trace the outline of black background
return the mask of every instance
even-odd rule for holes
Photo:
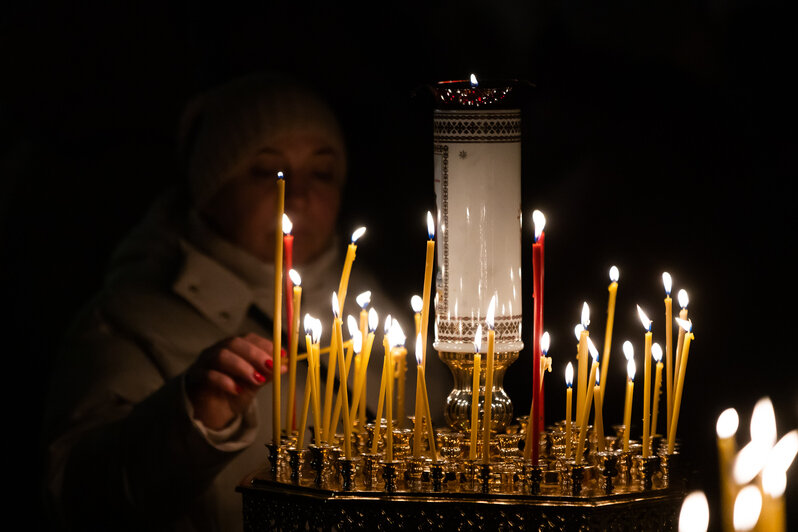
[[[375,267],[400,299],[421,291],[426,210],[433,208],[431,106],[416,90],[437,80],[466,78],[472,71],[482,78],[518,78],[537,85],[524,107],[523,195],[525,276],[531,279],[531,210],[547,213],[545,328],[551,332],[555,372],[547,375],[547,420],[563,416],[562,370],[575,351],[573,332],[584,300],[592,306],[593,337],[603,339],[609,266],[617,264],[621,272],[605,421],[620,423],[623,402],[621,341],[631,339],[641,351],[643,334],[634,306],[640,304],[654,321],[655,340],[663,342],[662,271],[672,273],[675,290],[688,289],[696,339],[692,346],[679,431],[695,470],[690,487],[706,490],[716,508],[715,421],[722,410],[733,405],[741,414],[740,443],[747,441],[751,408],[761,396],[773,398],[780,436],[798,425],[798,394],[796,390],[794,236],[796,86],[793,81],[796,46],[795,13],[773,3],[713,0],[681,6],[597,5],[575,2],[465,2],[373,5],[359,9],[331,5],[290,7],[281,3],[203,8],[186,3],[110,7],[102,3],[67,6],[32,5],[3,14],[2,168],[3,299],[7,311],[10,408],[34,423],[20,444],[31,449],[23,488],[36,491],[40,467],[36,426],[45,403],[50,358],[70,318],[100,284],[109,253],[163,187],[178,180],[174,140],[182,105],[197,91],[251,70],[274,69],[291,73],[315,85],[335,105],[348,137],[351,168],[341,225],[343,234],[362,222],[370,228],[358,251],[358,259]],[[528,411],[529,350],[524,352],[505,383],[520,413]],[[796,507],[796,466],[788,478],[788,505]],[[526,332],[531,332],[531,287],[525,282]]]

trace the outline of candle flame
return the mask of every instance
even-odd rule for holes
[[[470,83],[472,87],[472,88],[476,88],[478,85],[478,83],[476,75],[473,73],[471,74],[470,75]]]
[[[364,310],[367,308],[371,301],[371,296],[372,294],[370,289],[359,294],[356,298],[356,303]]]
[[[649,332],[651,331],[652,321],[648,319],[647,315],[644,312],[638,304],[637,309],[639,317],[644,328]]]
[[[667,296],[670,296],[672,288],[672,279],[669,273],[667,272],[662,273],[662,278],[665,291]]]
[[[597,371],[596,374],[595,385],[598,386],[600,385],[600,371]]]
[[[491,298],[486,317],[486,322],[489,329],[494,330],[494,318],[496,302],[496,294]]]
[[[359,330],[355,330],[352,336],[353,346],[353,351],[357,354],[361,353],[362,347],[362,343],[363,339],[362,334]]]
[[[634,381],[636,369],[636,365],[633,358],[629,358],[627,365],[627,372],[628,378],[632,381]]]
[[[770,449],[776,442],[777,435],[774,409],[771,400],[766,397],[761,399],[756,403],[751,417],[750,428],[751,440],[762,444]]]
[[[759,519],[762,506],[762,499],[760,491],[757,487],[753,486],[747,486],[741,489],[737,496],[734,504],[733,517],[733,523],[735,531],[747,531],[753,529]]]
[[[393,319],[389,330],[388,335],[389,345],[392,347],[397,347],[404,346],[406,338],[400,325],[397,320]]]
[[[760,441],[752,440],[739,451],[735,459],[733,467],[733,476],[736,483],[740,485],[745,485],[755,478],[762,470],[765,466],[767,462],[767,458],[770,451],[770,447]]]
[[[475,333],[474,346],[475,353],[476,353],[480,352],[481,348],[482,338],[482,326],[483,325],[479,324]]]
[[[541,337],[540,342],[540,347],[541,351],[544,356],[546,355],[549,349],[550,345],[550,336],[548,332],[544,332]]]
[[[579,341],[581,337],[581,333],[584,329],[584,328],[581,324],[577,324],[574,328],[575,338],[576,336],[577,341]]]
[[[284,213],[283,212],[282,219],[282,228],[283,232],[285,235],[289,235],[291,233],[293,225],[289,217]]]
[[[277,174],[277,178],[281,180],[285,179],[284,178],[284,173],[282,171],[278,171]]]
[[[658,343],[654,342],[651,349],[652,352],[652,356],[656,363],[660,363],[662,359],[663,355],[663,352],[661,347]]]
[[[587,337],[588,347],[589,351],[594,363],[598,362],[599,354],[599,353],[597,349],[590,338],[591,337]]]
[[[368,328],[371,333],[375,332],[378,325],[378,314],[373,307],[368,310]]]
[[[385,335],[389,335],[390,329],[392,322],[392,318],[390,314],[385,318],[384,324],[383,331]]]
[[[290,279],[294,286],[301,286],[301,277],[297,271],[292,268],[292,269],[289,270],[288,274]]]
[[[763,491],[772,498],[777,498],[782,496],[786,489],[786,474],[783,470],[766,466],[762,471],[761,478]]]
[[[680,289],[677,296],[679,304],[682,309],[687,308],[689,301],[688,295],[685,289]]]
[[[314,321],[315,319],[308,313],[306,313],[303,320],[304,330],[306,335],[311,335],[312,333]]]
[[[782,437],[769,453],[767,462],[762,473],[762,482],[764,491],[772,497],[781,497],[785,491],[786,485],[786,471],[790,466],[798,452],[798,429],[795,429]]]
[[[570,361],[568,363],[565,370],[565,376],[566,384],[568,388],[571,388],[573,384],[573,376],[574,372],[573,365]]]
[[[686,333],[690,333],[692,329],[692,324],[691,320],[683,320],[679,318],[675,318],[676,321],[681,328],[685,330]]]
[[[634,350],[633,345],[630,341],[626,340],[623,344],[622,349],[626,359],[631,360],[634,354]]]
[[[687,496],[682,505],[680,513],[678,531],[681,532],[704,532],[708,529],[709,517],[709,508],[707,499],[705,495],[702,491],[694,491]]]
[[[589,320],[590,313],[588,304],[584,301],[581,314],[581,324],[584,330],[588,329],[590,322],[590,318]]]
[[[534,239],[536,243],[542,234],[545,226],[546,219],[542,212],[538,210],[534,210],[532,216],[534,228]]]
[[[418,365],[421,366],[423,359],[422,337],[420,333],[417,336],[415,344],[415,354],[416,360]]]
[[[359,325],[357,320],[351,314],[347,316],[347,325],[349,333],[351,338],[354,338],[356,331],[359,331]]]
[[[331,302],[332,300],[332,311],[335,319],[339,317],[338,304],[338,300],[337,295],[335,291],[334,292],[333,290]]]
[[[616,265],[615,267],[614,265],[610,268],[609,275],[611,282],[618,282],[619,278],[619,270]]]
[[[314,319],[312,334],[312,342],[317,345],[320,341],[322,333],[322,323],[320,319]]]
[[[411,298],[411,306],[412,310],[416,313],[420,313],[422,311],[423,307],[423,299],[419,296],[414,294]]]
[[[716,425],[716,431],[718,438],[725,439],[735,436],[739,425],[739,416],[735,408],[729,408],[724,410],[718,418]]]
[[[354,231],[351,237],[351,242],[354,244],[366,231],[366,227],[360,227]]]
[[[428,211],[427,214],[427,224],[428,234],[429,240],[430,240],[434,239],[435,233],[435,225],[433,217],[430,211]]]

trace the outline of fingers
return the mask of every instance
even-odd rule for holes
[[[235,381],[235,380],[228,375],[217,370],[207,370],[206,377],[207,384],[220,391],[225,392],[231,395],[239,395],[243,390]]]
[[[273,343],[270,341],[254,333],[249,333],[242,338],[238,338],[233,340],[241,340],[234,345],[241,347],[242,355],[246,356],[246,351],[256,357],[254,361],[250,359],[250,362],[258,368],[257,362],[264,359],[259,358],[265,354],[264,364],[261,368],[270,373],[273,371]],[[287,373],[288,354],[285,349],[281,349],[281,360],[282,364],[281,373]],[[243,346],[244,341],[251,346]]]
[[[217,360],[216,369],[226,374],[237,381],[252,386],[259,387],[267,382],[267,375],[271,378],[271,372],[261,372],[240,353],[240,348],[235,351],[225,348],[220,351]]]

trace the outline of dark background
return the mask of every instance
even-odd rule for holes
[[[161,189],[179,179],[174,139],[182,106],[196,92],[237,75],[260,69],[283,70],[311,83],[330,99],[343,122],[349,142],[351,170],[341,227],[345,234],[362,222],[370,231],[359,247],[357,259],[375,267],[400,299],[421,291],[425,210],[433,208],[431,106],[416,90],[437,80],[466,78],[472,71],[482,78],[518,78],[537,85],[524,106],[523,214],[524,272],[531,279],[531,210],[547,213],[546,328],[551,332],[555,372],[547,375],[547,420],[563,416],[562,370],[575,351],[573,332],[583,300],[592,305],[593,338],[603,339],[609,266],[617,264],[621,274],[605,424],[621,422],[624,369],[619,345],[627,338],[635,342],[641,369],[642,331],[634,306],[640,304],[654,321],[655,341],[663,342],[662,271],[672,273],[675,291],[688,289],[696,339],[692,346],[679,433],[695,471],[689,486],[707,491],[713,508],[717,506],[714,425],[720,411],[733,405],[741,413],[740,444],[747,442],[750,413],[757,398],[773,398],[780,436],[798,425],[798,394],[796,390],[794,236],[796,86],[793,82],[796,46],[795,13],[771,2],[713,0],[677,6],[597,5],[575,2],[509,2],[391,3],[390,9],[278,4],[202,8],[186,3],[116,7],[87,3],[80,7],[36,5],[4,11],[1,44],[4,68],[0,106],[3,300],[7,311],[10,406],[32,425],[19,444],[31,449],[21,487],[35,494],[40,470],[37,427],[45,401],[50,359],[69,320],[99,285],[111,249],[138,220]],[[530,350],[523,352],[506,384],[520,414],[529,411]],[[788,478],[788,506],[798,507],[795,465]],[[526,317],[531,318],[531,290],[525,285]]]

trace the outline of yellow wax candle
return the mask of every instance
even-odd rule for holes
[[[391,362],[389,356],[390,350],[388,336],[392,316],[388,315],[385,322],[383,341],[384,354],[382,375],[380,391],[378,398],[378,405],[375,422],[374,434],[372,444],[372,453],[376,455],[380,438],[381,426],[383,416],[383,412],[387,391],[388,366]]]
[[[772,448],[768,454],[767,461],[759,477],[761,489],[763,494],[762,513],[756,529],[771,532],[787,530],[786,525],[786,515],[785,494],[787,479],[787,472],[796,455],[798,448],[798,429],[794,429],[782,437]]]
[[[723,530],[733,530],[733,510],[736,487],[732,480],[732,470],[737,450],[735,437],[739,424],[739,417],[737,411],[733,408],[727,408],[719,417],[716,424],[717,441],[719,465],[721,512],[721,521]]]
[[[577,449],[575,458],[577,464],[581,463],[584,447],[590,411],[594,394],[594,390],[595,386],[587,386],[587,393],[583,407],[582,418],[579,420],[580,426],[579,438],[577,444]],[[589,338],[587,340],[593,359],[591,366],[590,375],[587,382],[594,383],[599,366],[597,357],[598,353]]]
[[[351,459],[351,426],[349,418],[348,399],[348,385],[346,377],[347,372],[345,364],[342,334],[342,321],[337,312],[338,299],[334,292],[332,303],[334,318],[334,340],[337,345],[337,355],[339,371],[341,375],[339,389],[342,389],[342,402],[348,406],[343,409],[344,439],[344,455],[347,460]]]
[[[666,348],[665,356],[666,360],[666,398],[667,404],[666,427],[666,435],[668,432],[672,412],[673,392],[673,362],[672,353],[673,349],[672,342],[672,325],[673,321],[672,312],[672,300],[670,296],[672,287],[672,279],[667,271],[662,274],[663,283],[666,294],[664,301],[665,306]]]
[[[421,313],[423,310],[423,299],[417,295],[413,295],[411,298],[411,308],[414,313],[414,318],[415,332],[416,336],[422,333],[421,325],[422,321]]]
[[[274,280],[273,332],[273,417],[273,445],[279,446],[281,438],[281,369],[282,365],[281,354],[281,346],[282,324],[281,320],[282,302],[282,296],[283,244],[283,235],[282,226],[284,210],[285,192],[285,183],[283,173],[278,171],[276,202],[276,217],[274,265],[275,269]]]
[[[494,295],[491,300],[487,314],[486,319],[488,327],[488,338],[486,368],[485,389],[484,415],[483,422],[483,454],[482,458],[484,463],[490,463],[490,451],[491,429],[492,422],[491,418],[494,369],[494,345],[495,341],[494,318],[496,296]]]
[[[658,343],[654,343],[652,346],[652,356],[656,362],[655,381],[653,395],[653,406],[650,431],[651,438],[657,434],[657,427],[659,404],[659,400],[661,392],[662,368],[663,370],[662,357],[662,351]]]
[[[419,364],[418,369],[421,376],[422,394],[422,398],[424,405],[424,410],[426,422],[428,444],[429,444],[431,458],[434,462],[438,461],[435,438],[434,429],[432,422],[428,396],[426,386],[425,375],[423,365]]]
[[[312,371],[313,375],[312,390],[315,444],[321,445],[324,433],[322,424],[320,366],[320,346],[319,344],[322,333],[322,327],[321,320],[306,316],[305,328],[311,330],[312,343],[311,347],[308,351],[308,360],[312,360],[313,364]]]
[[[550,336],[548,332],[543,332],[540,339],[541,356],[540,359],[540,385],[537,394],[533,394],[533,399],[530,406],[530,411],[528,420],[534,419],[535,407],[535,397],[542,393],[545,373],[546,368],[551,372],[551,358],[546,356],[550,345]],[[534,431],[526,429],[525,443],[524,448],[524,459],[527,460],[531,459],[533,443],[533,437]],[[529,420],[526,425],[529,426]]]
[[[571,455],[572,439],[572,429],[571,416],[572,412],[573,378],[573,366],[571,362],[568,362],[565,372],[565,378],[567,387],[566,396],[566,447],[565,456],[566,460],[569,460]]]
[[[426,352],[428,332],[430,297],[433,264],[434,266],[435,236],[435,225],[431,214],[428,210],[427,215],[427,222],[429,239],[427,242],[426,251],[425,272],[422,299],[421,326],[423,356],[422,365],[426,368]]]
[[[678,377],[678,373],[680,364],[680,358],[683,347],[685,331],[680,327],[678,332],[677,347],[676,345],[674,368],[674,377],[673,388],[676,389]],[[678,294],[678,300],[681,307],[682,307],[679,314],[679,319],[686,321],[688,318],[688,311],[687,306],[689,299],[686,290],[681,289]],[[671,419],[673,415],[671,411]]]
[[[481,355],[480,351],[481,347],[482,328],[480,323],[477,328],[474,343],[474,349],[475,353],[473,361],[471,414],[469,460],[477,460],[478,431],[479,423],[479,403],[480,385],[481,363]]]
[[[668,438],[668,453],[672,455],[674,448],[676,431],[678,423],[680,409],[686,368],[690,344],[694,336],[691,331],[692,326],[691,322],[679,320],[679,323],[682,329],[685,330],[684,344],[679,359],[680,364],[674,397],[673,413]]]
[[[358,416],[361,428],[364,428],[366,423],[365,416],[365,391],[367,380],[367,371],[374,340],[378,319],[376,311],[373,308],[368,311],[368,329],[361,355],[360,375],[356,383],[355,393],[353,397],[353,403],[350,415],[354,420],[355,413],[359,412]]]
[[[639,316],[643,325],[646,330],[645,337],[644,366],[644,387],[643,410],[643,424],[642,447],[642,453],[644,458],[649,457],[651,452],[650,445],[650,435],[651,381],[651,355],[652,335],[651,328],[652,324],[638,304],[637,308]]]
[[[305,387],[303,404],[300,417],[297,448],[302,449],[304,445],[304,438],[306,430],[308,413],[312,398],[312,391],[314,387],[313,357],[308,357],[308,368]],[[312,346],[311,335],[307,332],[305,337],[307,350],[311,350]],[[318,432],[318,427],[315,428]]]
[[[338,297],[338,314],[343,316],[343,309],[348,288],[349,279],[353,262],[355,259],[357,247],[356,242],[366,231],[366,227],[360,227],[351,235],[351,242],[348,246],[341,277],[339,282]]]
[[[393,462],[393,414],[392,410],[393,382],[393,364],[391,360],[391,348],[387,355],[386,392],[387,399],[386,410],[387,425],[386,432],[385,458],[387,462]]]
[[[323,407],[323,441],[329,444],[332,431],[330,425],[333,403],[333,395],[336,369],[337,351],[338,345],[333,341],[330,347],[330,351],[328,357],[324,400]]]
[[[628,453],[631,428],[631,413],[633,396],[634,378],[636,370],[634,359],[630,358],[627,364],[627,381],[624,412],[624,428],[623,451]]]
[[[576,422],[581,424],[584,408],[584,402],[588,386],[588,359],[588,353],[587,340],[589,336],[588,330],[589,320],[589,308],[586,302],[583,305],[581,322],[582,328],[580,334],[577,369],[577,415]]]
[[[340,379],[346,381],[346,390],[339,382],[339,387],[335,405],[333,409],[332,420],[332,429],[334,434],[341,417],[341,410],[349,411],[349,405],[344,396],[348,394],[348,377],[353,357],[353,353],[362,349],[362,340],[359,331],[355,330],[355,340],[347,350],[344,361],[345,375]],[[348,417],[352,417],[348,414],[344,414],[344,420]]]
[[[292,334],[289,340],[289,384],[288,407],[286,412],[285,429],[286,434],[291,434],[293,430],[295,411],[296,375],[297,355],[299,336],[300,314],[300,308],[302,291],[301,284],[301,278],[297,272],[293,269],[288,272],[293,284],[293,313]]]
[[[416,393],[415,398],[413,456],[417,459],[421,457],[421,447],[423,423],[422,386],[422,375],[421,371],[417,371]],[[421,363],[423,355],[422,341],[422,337],[419,331],[416,337],[416,357],[418,361],[418,369],[421,370]]]
[[[605,334],[604,349],[602,356],[600,379],[600,391],[603,400],[607,376],[608,366],[611,350],[612,333],[613,329],[615,308],[619,275],[619,271],[616,266],[612,266],[610,270],[610,278],[611,282],[608,288],[609,295],[608,298],[608,304],[606,328]]]
[[[405,412],[405,394],[406,384],[407,362],[406,360],[407,350],[403,348],[398,348],[395,352],[396,368],[397,372],[396,381],[397,388],[396,393],[397,409],[396,422],[397,428],[402,428],[404,424]]]
[[[600,384],[597,383],[594,387],[593,393],[594,401],[594,427],[596,434],[598,452],[604,452],[605,448],[603,424],[603,415],[602,411],[603,403],[603,399],[601,395],[601,389]],[[601,376],[597,374],[597,378]]]

